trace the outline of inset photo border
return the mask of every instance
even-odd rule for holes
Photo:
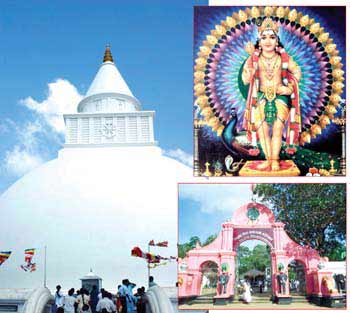
[[[346,302],[346,184],[255,184],[185,183],[179,185],[179,226],[178,265],[179,309],[287,309],[317,309],[334,308],[345,309]]]

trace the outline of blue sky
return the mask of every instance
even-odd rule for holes
[[[218,234],[221,228],[222,223],[232,218],[234,211],[251,200],[251,184],[179,184],[179,243],[185,243],[193,236],[198,236],[203,243],[210,235]]]
[[[0,64],[1,68],[0,83],[0,157],[1,161],[0,176],[0,193],[18,178],[31,168],[45,161],[55,158],[63,142],[63,133],[54,128],[47,116],[53,112],[40,111],[38,107],[45,104],[50,111],[52,101],[60,94],[66,95],[64,108],[70,107],[70,100],[75,94],[84,95],[93,79],[101,63],[106,43],[110,44],[115,63],[135,96],[141,101],[143,110],[156,110],[155,135],[161,148],[168,150],[182,149],[187,160],[192,153],[192,54],[193,4],[205,5],[207,1],[127,1],[95,1],[0,1]],[[63,109],[57,99],[57,110]],[[36,110],[29,105],[35,101]]]

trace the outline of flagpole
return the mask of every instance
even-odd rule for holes
[[[46,273],[47,275],[46,270],[46,263],[47,259],[46,261],[47,253],[47,247],[45,244],[44,255],[44,287],[47,287],[47,283],[46,280],[47,278]]]
[[[148,288],[150,288],[150,264],[149,260],[147,260],[148,274]],[[148,242],[148,252],[150,255],[150,245]]]

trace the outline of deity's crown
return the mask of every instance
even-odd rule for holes
[[[270,18],[266,18],[262,23],[260,27],[258,28],[259,32],[259,34],[262,34],[264,31],[271,30],[276,34],[278,33],[278,25]]]

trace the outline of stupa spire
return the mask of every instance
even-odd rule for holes
[[[103,59],[103,63],[110,61],[108,62],[114,62],[113,59],[110,48],[110,45],[107,45],[105,51],[104,57]]]

